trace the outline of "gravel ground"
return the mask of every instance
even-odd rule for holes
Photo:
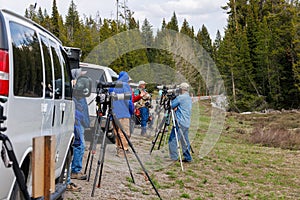
[[[156,142],[155,149],[150,156],[150,150],[152,146],[152,141],[155,134],[154,130],[148,132],[151,137],[145,137],[140,135],[140,128],[135,128],[134,133],[131,137],[131,141],[136,154],[131,150],[128,158],[129,164],[135,183],[135,184],[132,183],[130,171],[125,159],[116,156],[116,148],[115,144],[108,144],[106,147],[103,171],[102,175],[101,188],[97,188],[99,177],[95,177],[98,164],[101,144],[98,142],[96,154],[94,156],[91,173],[89,181],[83,180],[73,180],[71,181],[83,187],[81,192],[66,192],[64,199],[159,199],[154,189],[137,159],[135,155],[137,155],[143,165],[154,183],[153,178],[160,176],[159,171],[170,164],[167,158],[169,153],[163,148],[157,152],[158,141]],[[86,146],[89,147],[92,133],[87,133]],[[86,151],[84,156],[83,169],[84,171],[89,151]],[[94,193],[94,197],[91,196],[95,178],[96,178]]]

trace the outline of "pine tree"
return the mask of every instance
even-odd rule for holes
[[[216,36],[216,37],[213,44],[212,49],[212,56],[213,60],[215,60],[216,62],[217,58],[217,53],[220,47],[222,40],[221,35],[219,30],[218,29]]]
[[[295,82],[295,85],[298,90],[298,95],[295,97],[298,97],[298,104],[300,104],[300,81],[300,33],[299,35],[300,29],[300,17],[299,19],[300,13],[300,3],[298,2],[299,3],[295,3],[295,13],[293,19],[293,24],[295,24],[294,30],[293,33],[294,37],[293,35],[293,54],[294,56],[292,58],[293,66],[293,70]]]
[[[110,27],[109,22],[107,19],[104,19],[103,24],[100,28],[99,32],[100,36],[100,42],[101,42],[110,37],[111,35],[111,31],[109,25]]]
[[[172,16],[170,21],[166,26],[167,29],[169,29],[173,30],[177,32],[179,31],[178,22],[175,12],[173,12],[173,16]]]
[[[180,30],[180,33],[184,34],[188,36],[193,39],[194,39],[194,33],[192,29],[193,28],[190,28],[189,24],[185,18],[184,20]]]
[[[146,17],[141,28],[142,31],[141,34],[144,45],[145,43],[147,58],[150,63],[154,60],[155,54],[153,48],[149,48],[147,47],[152,47],[154,41],[153,34],[152,26],[149,21],[148,21]]]
[[[212,57],[212,51],[213,53],[212,45],[212,41],[208,32],[207,27],[206,29],[205,25],[202,25],[202,26],[201,30],[199,30],[196,37],[199,44],[208,52],[211,57]]]
[[[77,7],[73,1],[74,0],[72,0],[69,7],[67,16],[66,17],[66,21],[65,25],[67,30],[67,35],[68,43],[70,46],[74,46],[75,43],[80,43],[75,41],[79,39],[75,37],[75,36],[79,34],[78,32],[83,31],[79,28],[81,28],[80,20],[79,19],[79,15],[77,9]]]
[[[42,9],[40,8],[42,7],[39,7],[37,15],[37,22],[42,25],[43,25],[45,20]]]
[[[52,10],[52,14],[51,21],[52,22],[51,31],[55,36],[59,37],[59,14],[56,3],[56,0],[53,0]]]

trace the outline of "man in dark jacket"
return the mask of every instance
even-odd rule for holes
[[[130,138],[130,119],[132,114],[133,116],[134,108],[131,97],[130,100],[114,100],[113,102],[113,106],[112,110],[116,117],[119,121],[128,138]],[[124,155],[123,150],[124,147],[125,152],[129,153],[128,144],[128,143],[125,137],[120,128],[115,125],[114,128],[114,133],[116,137],[117,155],[118,156],[120,157]],[[117,82],[122,82],[122,88],[110,88],[109,92],[113,92],[117,94],[122,94],[126,93],[131,94],[131,89],[128,83],[129,79],[128,73],[123,71],[119,73],[119,76]],[[119,133],[120,138],[119,140],[118,135]],[[123,149],[122,147],[123,144]]]

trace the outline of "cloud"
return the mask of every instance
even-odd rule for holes
[[[134,12],[134,17],[142,23],[146,17],[153,26],[153,28],[161,28],[163,18],[165,18],[166,22],[169,22],[175,10],[178,21],[178,25],[181,27],[183,20],[186,18],[190,26],[193,26],[195,31],[202,27],[203,23],[208,29],[210,34],[214,37],[217,30],[220,30],[222,35],[223,29],[227,22],[227,16],[221,8],[230,0],[126,0],[129,9]],[[90,15],[95,17],[98,10],[101,18],[116,18],[116,0],[109,1],[105,0],[91,0],[87,1],[81,0],[74,0],[74,2],[77,6],[78,11],[81,17]],[[35,1],[29,0],[18,1],[14,0],[9,1],[5,0],[0,0],[0,7],[12,10],[22,15],[24,15],[26,8],[31,4],[35,3]],[[57,0],[57,6],[60,13],[64,17],[66,16],[71,0]],[[52,10],[52,1],[48,0],[37,0],[37,6],[47,10],[48,14],[51,14]],[[123,0],[119,0],[119,3],[123,3]]]
[[[174,11],[175,11],[178,21],[179,28],[181,27],[183,20],[186,19],[191,27],[192,25],[197,32],[202,26],[204,24],[210,33],[213,38],[218,30],[222,33],[225,26],[227,17],[225,13],[220,7],[226,5],[227,0],[175,0],[168,0],[164,1],[160,0],[129,0],[129,8],[135,12],[134,17],[138,19],[141,23],[146,17],[155,28],[160,28],[162,23],[162,19],[165,18],[166,22],[169,22],[172,16]]]

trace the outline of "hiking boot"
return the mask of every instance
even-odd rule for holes
[[[119,157],[124,157],[124,154],[123,149],[119,148],[117,148],[117,151],[116,156]]]
[[[122,157],[123,159],[124,155],[123,149],[117,149],[117,153],[116,156],[118,157]],[[131,153],[128,148],[126,151],[125,149],[126,156],[129,157],[131,156]]]
[[[125,149],[126,156],[129,157],[133,154],[129,151],[129,149],[127,149],[126,151]]]
[[[191,163],[193,161],[191,160],[187,160],[185,157],[182,161],[182,162],[187,163]],[[179,160],[178,160],[179,162],[181,161]]]
[[[71,173],[71,179],[86,180],[87,179],[87,175],[86,175],[81,172],[77,173]]]
[[[76,185],[77,184],[71,183],[67,185],[66,191],[76,192],[80,192],[82,189],[81,187]]]
[[[147,127],[141,127],[141,135],[144,136],[147,134]]]

